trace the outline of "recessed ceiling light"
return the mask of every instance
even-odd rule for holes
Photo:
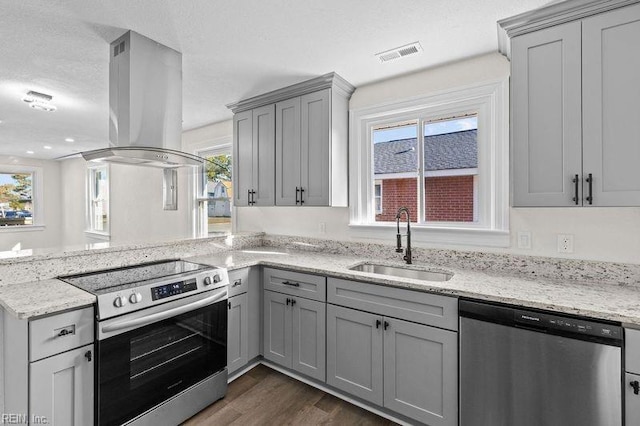
[[[34,151],[29,150],[25,152],[28,154],[34,154]]]
[[[65,138],[65,141],[68,142],[73,142],[76,141],[72,138]]]
[[[43,147],[43,148],[48,150],[52,149],[52,147],[47,145],[46,145],[44,146]]]
[[[31,108],[39,110],[51,112],[56,110],[57,108],[52,104],[50,102],[53,96],[42,93],[33,91],[29,91],[22,99],[24,102],[28,103]]]

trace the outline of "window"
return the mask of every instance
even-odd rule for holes
[[[87,215],[87,227],[89,232],[106,235],[110,234],[109,233],[109,169],[108,165],[102,165],[88,168],[88,191],[87,198],[88,202]]]
[[[410,100],[352,111],[350,135],[350,188],[352,229],[372,238],[384,238],[384,227],[394,225],[397,208],[408,207],[415,230],[415,239],[420,241],[501,246],[508,246],[508,102],[507,83],[501,81]]]
[[[34,207],[33,186],[34,176],[32,172],[3,172],[0,167],[0,227],[15,226],[33,225]]]
[[[231,145],[226,145],[197,153],[208,160],[206,168],[206,198],[199,201],[202,203],[201,209],[206,211],[206,232],[210,235],[224,234],[232,232],[232,220],[231,216],[232,210],[233,189],[232,178],[232,166]]]
[[[375,181],[374,185],[374,189],[375,211],[376,215],[380,215],[383,213],[382,196],[382,181]],[[376,220],[378,220],[378,216],[376,216]]]

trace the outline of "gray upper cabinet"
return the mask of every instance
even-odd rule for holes
[[[634,5],[584,19],[582,23],[583,46],[582,50],[583,106],[583,174],[592,176],[592,194],[594,206],[640,206],[640,180],[638,176],[640,161],[640,58],[637,51],[640,44],[640,5]],[[588,194],[588,185],[584,190]]]
[[[94,346],[91,344],[86,346],[34,362],[30,364],[29,381],[30,385],[29,398],[29,409],[32,422],[37,423],[37,418],[44,419],[47,424],[62,426],[80,426],[93,424],[94,392]]]
[[[575,16],[583,19],[518,35],[511,40],[512,92],[511,118],[512,122],[512,206],[640,206],[640,180],[634,176],[640,160],[640,119],[640,79],[640,56],[633,54],[640,43],[640,5],[633,5],[583,18],[585,12],[577,10]],[[526,24],[522,24],[524,30],[509,28],[513,34],[526,32]]]
[[[273,169],[270,169],[271,185],[275,185],[274,193],[275,206],[348,206],[348,101],[355,88],[335,73],[329,73],[322,76],[268,93],[227,105],[234,113],[234,154],[239,155],[248,150],[238,145],[249,143],[248,137],[241,134],[247,112],[252,111],[254,116],[252,134],[256,133],[256,110],[263,107],[270,107],[274,113],[271,122],[275,154],[263,160],[271,162]],[[248,185],[242,186],[243,180],[247,180],[248,169],[242,170],[243,159],[239,157],[235,162],[238,166],[234,171],[234,176],[241,175],[237,178],[239,193],[235,197],[237,206],[252,205],[251,192],[253,188]]]
[[[581,67],[580,40],[580,22],[573,22],[517,37],[512,40],[512,95],[511,99],[513,206],[566,206],[577,205],[573,199],[576,195],[574,178],[580,184],[582,175],[581,152],[581,92],[580,71]]]
[[[234,115],[233,157],[234,167],[233,171],[234,187],[234,206],[246,206],[250,205],[265,206],[274,205],[274,183],[275,138],[274,131],[274,122],[275,112],[274,105],[268,105],[239,113]]]

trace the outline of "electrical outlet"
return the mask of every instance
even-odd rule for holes
[[[557,234],[557,247],[558,253],[573,253],[574,249],[574,238],[573,234]]]
[[[523,249],[530,249],[532,248],[531,233],[530,231],[519,231],[517,234],[517,244],[518,248]]]
[[[326,223],[324,222],[320,222],[319,225],[319,233],[321,234],[325,234],[326,232]]]

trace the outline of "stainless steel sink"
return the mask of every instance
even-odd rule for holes
[[[453,274],[442,272],[420,270],[376,264],[369,264],[368,263],[354,266],[348,269],[352,270],[377,274],[404,278],[408,278],[429,281],[449,281],[453,276]]]

